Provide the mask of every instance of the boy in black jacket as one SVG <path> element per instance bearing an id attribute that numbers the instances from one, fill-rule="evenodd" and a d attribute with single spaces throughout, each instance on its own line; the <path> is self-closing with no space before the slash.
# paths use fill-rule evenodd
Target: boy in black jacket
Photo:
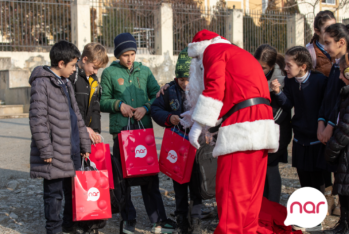
<path id="1" fill-rule="evenodd" d="M 108 62 L 108 58 L 106 49 L 101 44 L 97 43 L 90 43 L 85 46 L 80 59 L 77 64 L 76 71 L 69 78 L 73 85 L 75 93 L 75 95 L 79 108 L 82 117 L 85 122 L 91 141 L 95 143 L 100 143 L 101 139 L 98 134 L 101 133 L 101 126 L 100 103 L 100 86 L 98 80 L 97 73 L 99 69 L 106 66 Z"/>
<path id="2" fill-rule="evenodd" d="M 180 114 L 186 111 L 184 103 L 185 101 L 185 91 L 189 81 L 189 70 L 191 59 L 188 55 L 186 47 L 179 55 L 176 67 L 176 76 L 175 83 L 166 90 L 164 94 L 156 99 L 153 103 L 151 109 L 151 115 L 155 122 L 161 126 L 168 128 L 176 126 L 180 127 L 181 130 L 184 131 L 180 124 Z M 196 185 L 191 181 L 186 184 L 180 184 L 175 181 L 173 181 L 176 203 L 176 209 L 175 214 L 178 228 L 172 233 L 183 234 L 188 233 L 189 225 L 187 214 L 188 214 L 188 185 L 190 190 L 190 198 L 193 202 L 193 206 L 191 211 L 192 223 L 192 233 L 201 233 L 201 222 L 200 220 L 202 199 L 198 192 L 199 190 L 197 183 Z M 198 165 L 194 162 L 192 177 L 198 170 Z"/>

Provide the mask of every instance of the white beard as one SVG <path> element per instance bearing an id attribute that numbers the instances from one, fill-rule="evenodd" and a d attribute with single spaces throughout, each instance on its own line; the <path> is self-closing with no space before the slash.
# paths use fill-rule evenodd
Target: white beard
<path id="1" fill-rule="evenodd" d="M 184 128 L 188 128 L 192 126 L 193 125 L 193 121 L 191 117 L 193 113 L 200 95 L 203 91 L 205 89 L 204 84 L 204 71 L 202 63 L 202 56 L 199 56 L 199 58 L 193 58 L 191 61 L 189 79 L 189 83 L 186 90 L 186 100 L 184 104 L 185 108 L 188 111 L 184 113 L 181 120 L 181 123 Z"/>

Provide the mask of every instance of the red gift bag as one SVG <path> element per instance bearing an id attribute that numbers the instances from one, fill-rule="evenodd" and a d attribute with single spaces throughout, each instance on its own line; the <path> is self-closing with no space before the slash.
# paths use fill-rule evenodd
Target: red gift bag
<path id="1" fill-rule="evenodd" d="M 188 183 L 190 180 L 193 166 L 196 154 L 196 148 L 191 145 L 189 141 L 187 136 L 175 128 L 166 128 L 164 133 L 162 145 L 160 155 L 160 171 L 168 176 L 177 182 L 181 184 Z"/>
<path id="2" fill-rule="evenodd" d="M 110 200 L 109 185 L 108 174 L 107 170 L 102 170 L 98 171 L 76 171 L 76 176 L 71 179 L 73 180 L 72 187 L 72 194 L 73 216 L 73 221 L 92 220 L 108 219 L 112 217 Z"/>
<path id="3" fill-rule="evenodd" d="M 120 153 L 123 173 L 123 177 L 125 178 L 140 177 L 154 175 L 160 172 L 159 165 L 155 140 L 153 128 L 148 129 L 128 130 L 121 131 L 118 135 L 119 144 L 120 148 Z"/>
<path id="4" fill-rule="evenodd" d="M 110 189 L 114 189 L 114 184 L 112 168 L 111 159 L 110 148 L 109 144 L 99 143 L 97 144 L 92 144 L 91 147 L 91 153 L 89 157 L 95 164 L 97 169 L 100 170 L 108 170 L 109 186 Z"/>

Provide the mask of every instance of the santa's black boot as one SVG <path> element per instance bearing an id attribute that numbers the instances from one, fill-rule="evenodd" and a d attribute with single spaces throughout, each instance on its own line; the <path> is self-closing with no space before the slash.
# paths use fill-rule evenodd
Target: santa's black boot
<path id="1" fill-rule="evenodd" d="M 326 234 L 349 234 L 348 222 L 349 220 L 349 212 L 343 207 L 341 207 L 341 215 L 339 220 L 336 225 L 332 229 L 323 231 Z"/>

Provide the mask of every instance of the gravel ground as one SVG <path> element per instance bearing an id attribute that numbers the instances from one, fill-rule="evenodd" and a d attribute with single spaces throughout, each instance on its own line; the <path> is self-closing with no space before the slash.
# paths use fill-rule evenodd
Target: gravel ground
<path id="1" fill-rule="evenodd" d="M 42 179 L 29 179 L 29 155 L 30 133 L 28 125 L 28 119 L 8 119 L 6 120 L 0 120 L 2 131 L 0 135 L 2 142 L 0 145 L 0 176 L 0 234 L 45 234 L 45 221 L 43 205 L 43 183 Z M 281 204 L 286 206 L 289 196 L 300 186 L 296 170 L 289 164 L 279 164 L 280 171 L 282 178 L 282 187 Z M 132 189 L 132 200 L 137 211 L 137 224 L 136 233 L 150 233 L 151 225 L 146 214 L 141 195 L 140 189 L 136 187 Z M 169 218 L 171 212 L 174 212 L 175 206 L 174 196 L 172 182 L 168 177 L 160 173 L 160 186 L 166 210 Z M 114 234 L 118 233 L 118 225 L 120 221 L 120 217 L 117 213 L 108 222 L 106 227 L 100 231 L 101 234 Z M 102 133 L 105 137 L 105 141 L 112 146 L 112 139 L 108 132 L 108 127 L 109 123 L 107 114 L 102 114 Z M 159 152 L 161 145 L 163 129 L 156 125 L 154 128 L 157 146 Z M 323 224 L 324 228 L 328 228 L 334 225 L 338 221 L 338 216 L 327 216 Z M 211 222 L 215 222 L 216 217 L 212 215 L 211 219 L 203 220 L 203 227 L 208 228 Z M 216 205 L 215 200 L 205 201 L 205 205 L 213 210 Z M 214 233 L 206 229 L 203 233 Z M 291 157 L 288 161 L 291 162 Z"/>

